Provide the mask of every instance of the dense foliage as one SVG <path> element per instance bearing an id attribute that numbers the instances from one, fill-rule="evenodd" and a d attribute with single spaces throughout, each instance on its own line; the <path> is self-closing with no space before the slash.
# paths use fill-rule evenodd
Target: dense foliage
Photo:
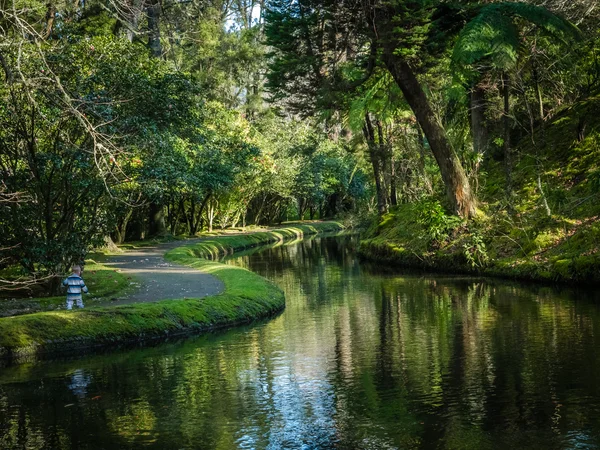
<path id="1" fill-rule="evenodd" d="M 517 3 L 492 1 L 316 0 L 87 0 L 16 0 L 0 3 L 0 268 L 14 281 L 50 279 L 107 239 L 121 242 L 168 234 L 195 234 L 203 230 L 352 214 L 382 214 L 402 203 L 435 204 L 440 217 L 448 212 L 469 220 L 484 211 L 521 215 L 517 202 L 525 178 L 533 183 L 528 211 L 552 218 L 563 213 L 564 204 L 598 198 L 597 182 L 572 195 L 551 187 L 548 155 L 562 151 L 550 139 L 550 125 L 568 106 L 597 96 L 600 80 L 598 21 L 600 14 L 593 3 L 556 0 L 529 0 Z M 592 117 L 578 117 L 573 139 L 583 142 L 594 127 Z M 598 168 L 590 161 L 582 171 L 593 181 Z"/>
<path id="2" fill-rule="evenodd" d="M 13 274 L 57 281 L 51 276 L 82 260 L 89 249 L 111 238 L 117 242 L 164 234 L 194 234 L 204 229 L 279 222 L 306 217 L 318 218 L 356 209 L 368 198 L 368 181 L 359 159 L 345 142 L 331 142 L 315 120 L 302 121 L 267 106 L 263 92 L 265 59 L 262 40 L 263 19 L 255 17 L 257 4 L 242 2 L 189 2 L 105 1 L 84 2 L 17 2 L 13 5 L 0 4 L 0 61 L 3 72 L 0 91 L 1 251 L 1 265 Z"/>

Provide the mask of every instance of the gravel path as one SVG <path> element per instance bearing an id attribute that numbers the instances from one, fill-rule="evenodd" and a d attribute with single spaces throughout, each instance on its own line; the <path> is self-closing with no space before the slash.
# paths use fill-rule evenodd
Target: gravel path
<path id="1" fill-rule="evenodd" d="M 109 257 L 101 263 L 107 266 L 119 270 L 125 275 L 132 275 L 140 284 L 140 288 L 125 297 L 110 301 L 93 304 L 93 306 L 122 305 L 143 302 L 153 302 L 170 299 L 195 298 L 200 298 L 221 293 L 224 289 L 223 283 L 212 275 L 184 266 L 171 263 L 164 259 L 165 253 L 173 248 L 194 243 L 196 239 L 192 240 L 171 242 L 149 247 L 129 250 L 122 254 Z"/>

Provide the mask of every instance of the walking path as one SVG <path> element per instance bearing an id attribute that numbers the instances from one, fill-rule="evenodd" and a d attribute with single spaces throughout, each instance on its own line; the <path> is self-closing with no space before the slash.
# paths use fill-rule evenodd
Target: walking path
<path id="1" fill-rule="evenodd" d="M 198 242 L 199 238 L 185 241 L 176 241 L 138 249 L 129 250 L 122 254 L 109 257 L 101 263 L 112 268 L 120 270 L 123 274 L 133 276 L 141 285 L 139 289 L 124 297 L 116 300 L 96 303 L 92 306 L 122 305 L 142 302 L 153 302 L 170 299 L 195 298 L 200 298 L 221 293 L 224 289 L 223 283 L 212 275 L 184 266 L 171 263 L 165 260 L 164 256 L 167 251 L 180 246 Z"/>

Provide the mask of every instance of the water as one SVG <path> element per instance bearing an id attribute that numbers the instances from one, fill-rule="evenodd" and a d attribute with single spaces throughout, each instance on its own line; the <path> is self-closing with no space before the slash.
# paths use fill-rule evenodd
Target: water
<path id="1" fill-rule="evenodd" d="M 73 448 L 78 449 L 267 449 L 520 448 L 597 448 L 600 442 L 600 365 L 600 303 L 596 293 L 459 277 L 382 272 L 382 268 L 358 263 L 355 254 L 356 237 L 321 238 L 241 256 L 227 262 L 247 267 L 273 280 L 286 291 L 287 310 L 270 321 L 197 338 L 69 360 L 52 361 L 0 369 L 0 448 L 41 449 Z"/>

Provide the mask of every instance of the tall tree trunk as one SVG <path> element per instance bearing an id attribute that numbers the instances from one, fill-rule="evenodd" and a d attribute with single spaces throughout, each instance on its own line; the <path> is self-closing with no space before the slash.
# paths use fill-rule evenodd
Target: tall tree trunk
<path id="1" fill-rule="evenodd" d="M 139 25 L 140 19 L 143 15 L 143 0 L 129 0 L 126 4 L 128 8 L 124 8 L 120 18 L 121 23 L 126 31 L 126 37 L 129 42 L 133 42 L 139 30 Z"/>
<path id="2" fill-rule="evenodd" d="M 474 151 L 479 154 L 485 154 L 488 149 L 489 140 L 488 131 L 485 122 L 486 103 L 485 92 L 481 85 L 477 84 L 472 90 L 470 94 L 470 120 Z"/>
<path id="3" fill-rule="evenodd" d="M 161 9 L 159 0 L 155 0 L 152 4 L 148 6 L 146 14 L 147 14 L 148 28 L 148 46 L 151 51 L 153 57 L 162 57 L 162 48 L 160 38 L 160 25 Z"/>
<path id="4" fill-rule="evenodd" d="M 390 206 L 397 206 L 398 202 L 397 200 L 396 171 L 395 161 L 392 153 L 390 150 Z"/>
<path id="5" fill-rule="evenodd" d="M 150 236 L 162 235 L 166 233 L 166 229 L 164 209 L 163 205 L 155 202 L 151 202 L 149 209 L 149 232 Z"/>
<path id="6" fill-rule="evenodd" d="M 208 232 L 212 232 L 213 230 L 214 219 L 215 219 L 217 212 L 218 202 L 215 198 L 211 196 L 210 200 L 208 200 L 207 205 L 207 210 L 208 228 Z"/>
<path id="7" fill-rule="evenodd" d="M 414 73 L 406 61 L 394 53 L 395 48 L 387 44 L 384 49 L 383 60 L 390 73 L 403 93 L 404 97 L 414 113 L 425 135 L 440 169 L 441 176 L 445 186 L 447 196 L 455 213 L 467 219 L 476 215 L 476 202 L 466 175 L 458 157 L 451 145 L 445 131 L 435 116 L 427 98 Z"/>
<path id="8" fill-rule="evenodd" d="M 425 146 L 424 137 L 421 129 L 419 125 L 416 126 L 419 148 L 419 164 L 421 171 L 421 177 L 423 178 L 426 189 L 429 194 L 433 194 L 434 189 L 431 181 L 427 173 L 425 158 Z"/>
<path id="9" fill-rule="evenodd" d="M 541 146 L 543 151 L 545 151 L 547 143 L 546 136 L 546 132 L 544 106 L 543 98 L 539 79 L 539 75 L 534 59 L 533 66 L 533 76 L 538 104 L 538 108 L 541 131 Z M 552 213 L 548 203 L 547 198 L 543 189 L 541 177 L 541 173 L 543 169 L 540 156 L 537 150 L 538 146 L 534 143 L 536 150 L 537 176 L 537 185 L 547 217 L 551 217 Z"/>
<path id="10" fill-rule="evenodd" d="M 42 38 L 47 39 L 52 35 L 55 19 L 57 12 L 56 6 L 55 6 L 54 2 L 50 1 L 47 5 L 46 19 L 46 23 L 44 33 Z"/>
<path id="11" fill-rule="evenodd" d="M 121 244 L 125 241 L 126 237 L 127 230 L 127 226 L 131 217 L 133 213 L 133 208 L 129 208 L 127 212 L 116 227 L 117 244 Z"/>
<path id="12" fill-rule="evenodd" d="M 196 203 L 194 197 L 192 196 L 190 200 L 190 208 L 189 213 L 187 216 L 188 225 L 189 233 L 191 236 L 195 235 L 197 231 L 196 210 Z"/>
<path id="13" fill-rule="evenodd" d="M 512 209 L 512 203 L 511 201 L 513 192 L 512 173 L 513 168 L 512 153 L 510 138 L 510 80 L 508 75 L 504 73 L 502 76 L 503 108 L 503 140 L 504 160 L 505 168 L 506 184 L 505 188 L 508 201 L 508 205 L 509 209 Z"/>
<path id="14" fill-rule="evenodd" d="M 391 140 L 388 132 L 388 138 L 386 142 L 382 126 L 380 121 L 377 121 L 379 141 L 381 152 L 381 157 L 385 162 L 384 167 L 384 171 L 389 179 L 389 196 L 388 203 L 392 206 L 397 206 L 396 170 Z M 387 188 L 385 193 L 388 193 Z"/>
<path id="15" fill-rule="evenodd" d="M 372 164 L 376 187 L 376 193 L 378 209 L 379 214 L 382 215 L 386 212 L 387 206 L 386 196 L 382 186 L 381 175 L 381 167 L 379 155 L 379 149 L 375 140 L 374 129 L 368 113 L 365 116 L 365 124 L 363 128 L 363 133 L 367 142 L 370 159 Z"/>
<path id="16" fill-rule="evenodd" d="M 388 209 L 389 201 L 390 197 L 389 196 L 391 190 L 389 187 L 388 178 L 391 169 L 388 167 L 390 162 L 388 156 L 388 148 L 385 141 L 383 127 L 380 120 L 377 118 L 376 123 L 378 140 L 378 144 L 379 152 L 378 158 L 381 164 L 381 170 L 382 186 L 383 194 L 385 197 L 386 210 Z"/>

